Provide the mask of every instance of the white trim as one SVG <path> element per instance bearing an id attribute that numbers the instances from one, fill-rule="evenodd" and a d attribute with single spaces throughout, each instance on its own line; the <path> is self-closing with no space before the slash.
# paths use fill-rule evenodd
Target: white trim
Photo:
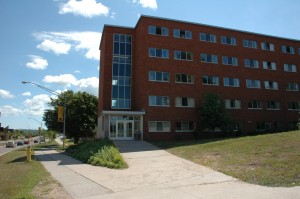
<path id="1" fill-rule="evenodd" d="M 101 111 L 102 115 L 130 115 L 135 116 L 144 115 L 146 114 L 145 111 L 102 111 L 102 113 Z"/>

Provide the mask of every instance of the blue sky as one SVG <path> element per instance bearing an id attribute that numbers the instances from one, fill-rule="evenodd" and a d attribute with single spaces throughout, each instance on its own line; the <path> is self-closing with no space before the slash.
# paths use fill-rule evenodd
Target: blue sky
<path id="1" fill-rule="evenodd" d="M 184 0 L 64 0 L 0 0 L 0 22 L 1 26 L 0 37 L 0 110 L 1 114 L 0 121 L 3 127 L 8 127 L 18 129 L 38 129 L 42 120 L 43 111 L 48 108 L 47 103 L 53 95 L 35 86 L 28 84 L 21 84 L 22 80 L 34 82 L 58 92 L 66 90 L 85 91 L 98 96 L 99 62 L 99 46 L 103 25 L 107 24 L 134 27 L 138 20 L 140 15 L 149 15 L 211 25 L 300 40 L 300 1 L 295 0 Z"/>

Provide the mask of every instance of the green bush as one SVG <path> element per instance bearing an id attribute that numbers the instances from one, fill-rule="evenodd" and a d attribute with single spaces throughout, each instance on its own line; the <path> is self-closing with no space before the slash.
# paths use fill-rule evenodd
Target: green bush
<path id="1" fill-rule="evenodd" d="M 79 144 L 73 145 L 68 147 L 66 151 L 68 153 L 73 157 L 85 163 L 91 164 L 97 166 L 101 166 L 111 168 L 127 168 L 127 164 L 126 163 L 123 159 L 118 150 L 114 145 L 112 141 L 108 140 L 94 140 L 92 141 L 86 141 Z"/>
<path id="2" fill-rule="evenodd" d="M 127 167 L 127 166 L 119 152 L 115 147 L 111 146 L 104 146 L 96 153 L 95 153 L 89 158 L 88 163 L 97 166 L 102 166 L 110 168 L 123 168 Z"/>

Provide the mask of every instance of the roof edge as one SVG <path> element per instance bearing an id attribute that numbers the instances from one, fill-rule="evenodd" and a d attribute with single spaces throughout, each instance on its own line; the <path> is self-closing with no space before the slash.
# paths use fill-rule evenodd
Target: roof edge
<path id="1" fill-rule="evenodd" d="M 208 27 L 221 29 L 231 31 L 239 32 L 243 33 L 252 34 L 260 36 L 268 37 L 273 38 L 287 40 L 293 41 L 300 42 L 300 39 L 296 39 L 284 37 L 277 36 L 273 35 L 269 35 L 261 33 L 254 32 L 248 31 L 238 30 L 240 29 L 229 28 L 218 26 L 211 25 L 194 22 L 192 22 L 181 20 L 171 19 L 169 18 L 159 17 L 148 15 L 141 15 L 135 27 L 135 29 L 138 25 L 142 17 L 143 18 L 150 18 L 154 19 L 170 21 L 182 23 L 185 23 L 193 25 L 199 25 Z"/>

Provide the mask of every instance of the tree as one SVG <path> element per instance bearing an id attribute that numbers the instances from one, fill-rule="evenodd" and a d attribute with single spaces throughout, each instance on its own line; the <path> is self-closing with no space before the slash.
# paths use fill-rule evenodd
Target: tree
<path id="1" fill-rule="evenodd" d="M 97 123 L 97 105 L 98 101 L 97 97 L 89 94 L 85 92 L 78 92 L 74 93 L 74 92 L 70 90 L 60 94 L 57 99 L 51 99 L 49 106 L 53 108 L 53 109 L 45 111 L 43 118 L 48 129 L 60 132 L 64 131 L 63 130 L 63 123 L 57 122 L 57 112 L 58 114 L 57 105 L 63 106 L 64 100 L 64 93 L 66 96 L 66 137 L 74 137 L 74 142 L 77 143 L 80 137 L 93 137 L 95 134 L 95 130 Z"/>
<path id="2" fill-rule="evenodd" d="M 230 126 L 231 122 L 231 121 L 230 117 L 225 108 L 225 104 L 223 99 L 220 96 L 213 93 L 206 93 L 203 98 L 203 102 L 202 105 L 199 110 L 201 124 L 203 129 L 208 129 L 212 131 L 213 131 L 218 128 L 222 130 L 228 130 Z"/>
<path id="3" fill-rule="evenodd" d="M 298 130 L 300 130 L 300 111 L 299 113 L 299 117 L 297 125 L 298 126 Z"/>

